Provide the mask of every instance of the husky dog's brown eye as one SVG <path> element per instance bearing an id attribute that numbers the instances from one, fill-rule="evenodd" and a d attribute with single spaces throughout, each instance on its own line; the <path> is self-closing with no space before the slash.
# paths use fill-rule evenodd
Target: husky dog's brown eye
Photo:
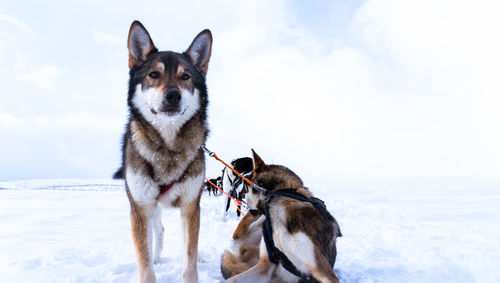
<path id="1" fill-rule="evenodd" d="M 181 77 L 182 80 L 187 80 L 191 77 L 187 74 L 183 74 Z"/>
<path id="2" fill-rule="evenodd" d="M 154 71 L 150 73 L 149 72 L 148 76 L 153 79 L 155 79 L 159 78 L 160 74 L 158 71 Z"/>

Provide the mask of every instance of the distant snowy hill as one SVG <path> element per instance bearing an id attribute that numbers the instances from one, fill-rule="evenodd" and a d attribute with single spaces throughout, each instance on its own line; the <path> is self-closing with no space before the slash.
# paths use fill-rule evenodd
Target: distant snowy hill
<path id="1" fill-rule="evenodd" d="M 368 190 L 351 190 L 339 188 L 310 188 L 315 195 L 323 199 L 339 223 L 344 236 L 338 240 L 338 255 L 335 269 L 342 282 L 500 282 L 500 193 L 496 190 L 488 190 L 433 192 L 410 191 L 386 193 Z M 129 222 L 129 205 L 121 181 L 101 180 L 36 180 L 26 181 L 0 182 L 0 282 L 137 282 L 138 276 Z M 222 282 L 219 266 L 223 250 L 230 247 L 232 232 L 239 221 L 233 210 L 225 223 L 221 219 L 221 199 L 204 194 L 201 201 L 201 225 L 199 252 L 202 259 L 198 266 L 200 282 Z M 155 266 L 158 282 L 182 282 L 183 252 L 179 210 L 164 210 L 165 242 L 160 264 Z"/>

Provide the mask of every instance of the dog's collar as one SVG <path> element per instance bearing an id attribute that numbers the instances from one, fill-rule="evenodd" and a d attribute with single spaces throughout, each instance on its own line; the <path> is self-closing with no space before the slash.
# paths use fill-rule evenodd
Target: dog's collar
<path id="1" fill-rule="evenodd" d="M 170 190 L 175 183 L 175 181 L 172 182 L 168 184 L 163 184 L 159 185 L 160 192 L 159 193 L 158 197 Z M 151 178 L 154 179 L 154 171 L 153 167 L 151 163 L 147 162 L 147 166 L 148 172 Z"/>

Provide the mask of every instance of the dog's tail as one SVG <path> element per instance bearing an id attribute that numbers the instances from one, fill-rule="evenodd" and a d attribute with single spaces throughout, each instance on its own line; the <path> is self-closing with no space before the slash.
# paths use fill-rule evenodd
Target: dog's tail
<path id="1" fill-rule="evenodd" d="M 125 175 L 124 177 L 124 169 L 125 168 L 121 167 L 113 174 L 112 178 L 115 179 L 124 179 Z"/>

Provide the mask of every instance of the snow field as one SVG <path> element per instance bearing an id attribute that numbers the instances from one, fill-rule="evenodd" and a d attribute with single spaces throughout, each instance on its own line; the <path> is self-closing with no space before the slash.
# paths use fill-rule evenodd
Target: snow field
<path id="1" fill-rule="evenodd" d="M 412 191 L 383 193 L 379 191 L 311 188 L 314 194 L 324 200 L 328 208 L 337 219 L 344 235 L 337 243 L 338 255 L 335 270 L 342 282 L 500 282 L 500 210 L 498 206 L 500 195 L 496 190 L 457 190 L 450 192 L 430 192 Z M 138 275 L 130 229 L 129 206 L 121 181 L 101 180 L 37 180 L 32 181 L 0 182 L 0 282 L 137 282 Z M 221 282 L 220 261 L 223 250 L 230 247 L 232 233 L 238 222 L 232 206 L 226 222 L 221 221 L 221 199 L 203 194 L 201 201 L 201 223 L 198 270 L 200 282 Z M 155 266 L 158 282 L 182 282 L 183 257 L 184 253 L 179 213 L 175 208 L 163 211 L 165 238 L 160 264 Z"/>

